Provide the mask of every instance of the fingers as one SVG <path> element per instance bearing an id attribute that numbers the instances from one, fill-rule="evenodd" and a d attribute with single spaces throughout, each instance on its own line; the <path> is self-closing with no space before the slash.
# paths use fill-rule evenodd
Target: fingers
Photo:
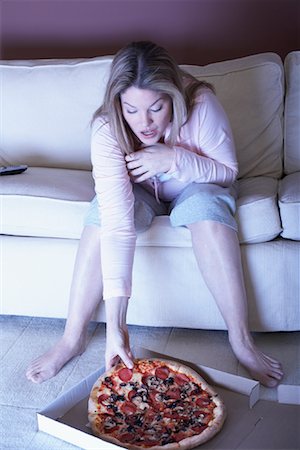
<path id="1" fill-rule="evenodd" d="M 119 362 L 119 358 L 118 356 L 112 357 L 110 355 L 106 355 L 105 360 L 105 364 L 106 370 L 109 370 Z"/>
<path id="2" fill-rule="evenodd" d="M 125 365 L 130 369 L 134 368 L 133 367 L 133 359 L 130 351 L 130 354 L 124 353 L 121 358 Z"/>
<path id="3" fill-rule="evenodd" d="M 126 163 L 127 167 L 127 169 L 131 170 L 131 171 L 139 167 L 141 167 L 141 163 L 139 161 L 135 160 L 131 160 L 131 161 Z"/>
<path id="4" fill-rule="evenodd" d="M 117 364 L 122 360 L 125 365 L 130 369 L 132 369 L 134 365 L 133 362 L 133 356 L 131 351 L 125 352 L 126 351 L 122 352 L 121 350 L 120 354 L 112 357 L 108 355 L 106 357 L 106 362 L 105 367 L 106 365 L 106 370 L 109 370 Z"/>
<path id="5" fill-rule="evenodd" d="M 148 171 L 142 166 L 140 166 L 136 168 L 131 170 L 130 168 L 130 173 L 134 176 L 139 176 L 144 174 Z"/>

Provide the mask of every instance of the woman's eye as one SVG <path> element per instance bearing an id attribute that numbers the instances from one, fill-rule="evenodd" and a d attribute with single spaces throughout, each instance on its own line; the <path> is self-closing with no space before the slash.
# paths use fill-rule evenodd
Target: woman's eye
<path id="1" fill-rule="evenodd" d="M 126 112 L 129 114 L 133 114 L 137 112 L 134 110 L 127 110 Z"/>
<path id="2" fill-rule="evenodd" d="M 162 108 L 162 106 L 159 107 L 155 109 L 151 109 L 152 112 L 159 112 Z"/>

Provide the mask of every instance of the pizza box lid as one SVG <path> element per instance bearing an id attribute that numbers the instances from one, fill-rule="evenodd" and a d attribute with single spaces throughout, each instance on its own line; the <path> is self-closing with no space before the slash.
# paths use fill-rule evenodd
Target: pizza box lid
<path id="1" fill-rule="evenodd" d="M 230 374 L 187 361 L 179 360 L 183 363 L 196 369 L 212 385 L 216 385 L 218 391 L 223 399 L 227 409 L 228 415 L 221 432 L 205 444 L 205 449 L 211 449 L 288 448 L 297 448 L 300 444 L 297 431 L 300 411 L 299 407 L 291 404 L 282 404 L 263 400 L 259 400 L 259 383 L 250 379 Z M 38 429 L 72 444 L 82 449 L 93 450 L 106 450 L 120 448 L 116 445 L 102 440 L 92 434 L 87 418 L 87 404 L 92 386 L 106 368 L 102 367 L 60 396 L 37 414 Z M 300 391 L 298 386 L 279 386 L 278 391 L 278 401 L 282 403 L 300 403 Z M 134 348 L 135 357 L 152 358 L 157 357 L 174 360 L 175 358 L 164 354 L 158 353 L 142 347 Z M 286 429 L 290 430 L 285 438 L 282 430 Z M 275 427 L 273 423 L 280 423 L 280 427 Z M 284 445 L 280 446 L 280 442 L 284 441 Z M 298 438 L 298 446 L 295 444 Z"/>

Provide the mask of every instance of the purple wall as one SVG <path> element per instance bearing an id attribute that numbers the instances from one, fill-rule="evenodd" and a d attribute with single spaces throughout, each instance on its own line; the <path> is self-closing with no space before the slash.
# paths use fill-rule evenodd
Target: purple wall
<path id="1" fill-rule="evenodd" d="M 300 0 L 138 0 L 134 1 L 120 0 L 85 0 L 40 1 L 14 0 L 0 0 L 1 26 L 1 59 L 59 58 L 70 57 L 87 57 L 115 53 L 120 47 L 133 40 L 150 39 L 166 47 L 180 63 L 190 63 L 201 64 L 268 51 L 277 52 L 283 59 L 288 52 L 300 48 L 299 26 L 300 14 Z"/>

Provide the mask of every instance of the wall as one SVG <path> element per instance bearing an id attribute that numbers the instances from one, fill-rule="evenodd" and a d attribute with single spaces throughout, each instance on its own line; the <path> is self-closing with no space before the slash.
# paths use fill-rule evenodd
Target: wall
<path id="1" fill-rule="evenodd" d="M 299 36 L 300 0 L 129 0 L 81 0 L 48 1 L 44 0 L 0 0 L 1 26 L 1 59 L 14 59 L 80 57 L 87 57 L 115 53 L 117 49 L 132 40 L 150 39 L 166 47 L 180 63 L 190 63 L 201 64 L 268 51 L 275 51 L 283 58 L 290 51 L 300 48 Z"/>

